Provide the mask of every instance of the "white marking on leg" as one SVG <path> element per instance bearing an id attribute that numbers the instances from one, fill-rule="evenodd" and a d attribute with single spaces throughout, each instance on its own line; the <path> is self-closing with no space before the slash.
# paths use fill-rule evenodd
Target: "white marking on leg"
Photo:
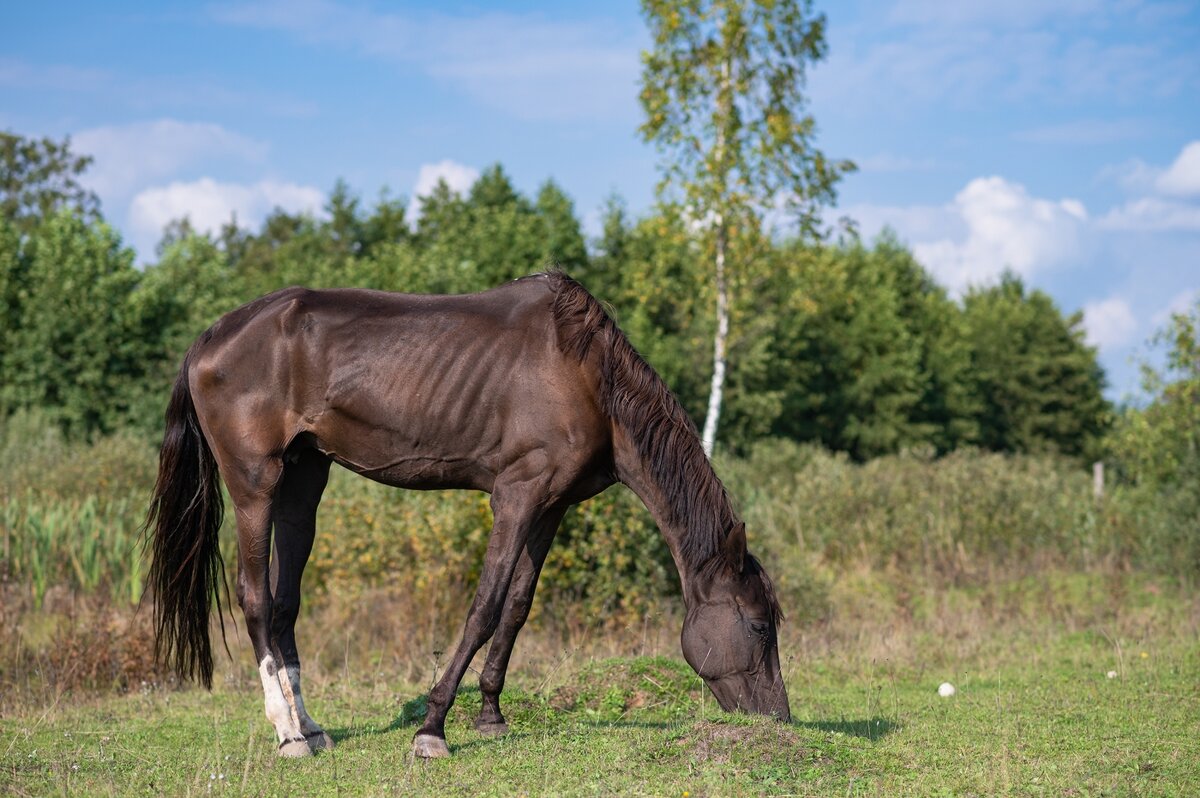
<path id="1" fill-rule="evenodd" d="M 259 665 L 259 670 L 264 692 L 265 712 L 267 719 L 272 723 L 281 744 L 290 740 L 303 739 L 303 735 L 282 688 L 277 668 L 272 656 L 268 654 Z"/>
<path id="2" fill-rule="evenodd" d="M 285 669 L 285 673 L 280 675 L 280 681 L 285 696 L 289 701 L 300 728 L 306 737 L 324 732 L 322 728 L 309 716 L 305 709 L 302 697 L 300 683 L 300 670 L 298 665 L 288 665 Z"/>

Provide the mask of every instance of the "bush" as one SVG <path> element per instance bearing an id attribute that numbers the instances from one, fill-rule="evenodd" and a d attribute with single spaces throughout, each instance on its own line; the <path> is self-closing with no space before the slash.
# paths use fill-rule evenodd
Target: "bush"
<path id="1" fill-rule="evenodd" d="M 717 465 L 748 524 L 751 548 L 775 580 L 786 613 L 803 624 L 828 616 L 832 584 L 857 568 L 893 575 L 892 583 L 919 582 L 933 587 L 979 585 L 1001 572 L 1014 576 L 1032 574 L 1045 565 L 1088 570 L 1120 563 L 1177 574 L 1196 552 L 1195 491 L 1183 480 L 1172 490 L 1127 484 L 1099 503 L 1092 498 L 1090 476 L 1071 461 L 1048 456 L 1004 455 L 962 450 L 938 459 L 929 451 L 916 451 L 857 464 L 845 456 L 780 440 L 758 443 L 745 459 L 724 458 Z M 0 578 L 40 603 L 52 586 L 132 603 L 139 597 L 143 564 L 137 535 L 155 472 L 154 450 L 133 436 L 115 435 L 90 444 L 69 443 L 32 415 L 18 415 L 0 428 L 0 448 L 9 466 L 0 476 Z M 319 513 L 317 539 L 304 582 L 309 604 L 381 593 L 403 598 L 416 623 L 457 627 L 475 589 L 492 519 L 487 496 L 479 493 L 397 491 L 335 468 Z M 618 486 L 568 513 L 546 563 L 533 621 L 563 628 L 640 625 L 649 617 L 677 612 L 679 586 L 669 552 L 648 513 L 630 491 Z M 236 563 L 231 512 L 222 537 L 227 564 Z"/>
<path id="2" fill-rule="evenodd" d="M 833 574 L 857 564 L 903 572 L 942 584 L 966 584 L 985 579 L 993 569 L 1033 569 L 1046 560 L 1086 569 L 1131 551 L 1128 525 L 1117 524 L 1093 502 L 1089 476 L 1071 461 L 1049 456 L 1008 455 L 962 450 L 935 460 L 929 450 L 884 457 L 859 465 L 842 455 L 779 440 L 758 443 L 746 460 L 729 460 L 721 464 L 731 491 L 740 498 L 753 547 L 762 547 L 769 572 L 777 562 L 780 586 L 813 597 L 815 573 Z M 1123 518 L 1124 508 L 1116 508 L 1116 517 Z"/>

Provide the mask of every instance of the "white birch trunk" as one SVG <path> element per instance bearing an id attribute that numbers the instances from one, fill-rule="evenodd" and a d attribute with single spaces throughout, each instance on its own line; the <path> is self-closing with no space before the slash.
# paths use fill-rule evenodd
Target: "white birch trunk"
<path id="1" fill-rule="evenodd" d="M 726 345 L 729 329 L 729 296 L 726 272 L 726 258 L 728 245 L 727 218 L 723 209 L 716 213 L 714 223 L 715 239 L 715 284 L 717 295 L 717 324 L 713 348 L 713 369 L 708 406 L 702 436 L 702 446 L 707 457 L 712 458 L 723 397 L 723 387 L 726 371 Z M 727 190 L 726 139 L 726 128 L 732 117 L 732 66 L 728 57 L 722 64 L 718 99 L 719 111 L 717 121 L 716 160 L 720 186 L 719 193 L 723 198 Z"/>
<path id="2" fill-rule="evenodd" d="M 702 444 L 705 454 L 711 458 L 714 448 L 717 429 L 723 396 L 723 386 L 726 370 L 726 346 L 729 330 L 729 303 L 725 264 L 727 244 L 725 221 L 718 214 L 717 223 L 715 267 L 716 271 L 717 309 L 717 324 L 713 350 L 713 371 L 708 406 L 702 436 Z"/>

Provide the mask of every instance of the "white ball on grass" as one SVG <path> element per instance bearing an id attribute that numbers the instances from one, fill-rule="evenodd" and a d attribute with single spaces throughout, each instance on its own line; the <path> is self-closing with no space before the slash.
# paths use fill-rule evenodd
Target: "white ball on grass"
<path id="1" fill-rule="evenodd" d="M 938 694 L 942 697 L 946 698 L 954 696 L 957 692 L 955 686 L 948 682 L 943 682 L 938 689 Z"/>

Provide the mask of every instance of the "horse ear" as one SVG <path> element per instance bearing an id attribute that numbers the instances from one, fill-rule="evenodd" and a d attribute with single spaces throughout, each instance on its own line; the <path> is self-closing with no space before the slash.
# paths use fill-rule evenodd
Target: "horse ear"
<path id="1" fill-rule="evenodd" d="M 738 521 L 733 527 L 727 536 L 725 543 L 725 558 L 735 574 L 741 574 L 747 549 L 745 526 L 744 522 Z"/>

